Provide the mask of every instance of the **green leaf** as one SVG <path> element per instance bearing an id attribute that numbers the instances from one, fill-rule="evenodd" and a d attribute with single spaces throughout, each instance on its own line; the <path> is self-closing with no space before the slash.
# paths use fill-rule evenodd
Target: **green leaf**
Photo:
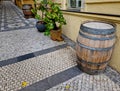
<path id="1" fill-rule="evenodd" d="M 45 30 L 44 34 L 45 36 L 49 36 L 50 34 L 50 30 Z"/>
<path id="2" fill-rule="evenodd" d="M 50 30 L 54 29 L 54 24 L 49 22 L 49 23 L 46 24 L 47 29 Z"/>
<path id="3" fill-rule="evenodd" d="M 31 11 L 34 15 L 38 12 L 37 11 L 36 9 L 31 9 Z"/>
<path id="4" fill-rule="evenodd" d="M 41 16 L 37 14 L 35 16 L 36 19 L 40 20 L 41 18 Z"/>
<path id="5" fill-rule="evenodd" d="M 46 15 L 47 18 L 52 19 L 52 14 L 49 12 L 47 12 Z"/>

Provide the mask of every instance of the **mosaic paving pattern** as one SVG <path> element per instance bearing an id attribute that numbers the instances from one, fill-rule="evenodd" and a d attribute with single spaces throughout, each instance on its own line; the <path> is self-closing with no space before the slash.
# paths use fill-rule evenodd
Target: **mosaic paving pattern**
<path id="1" fill-rule="evenodd" d="M 77 60 L 75 51 L 71 48 L 75 48 L 75 42 L 71 41 L 70 39 L 63 35 L 65 42 L 60 42 L 52 41 L 48 36 L 44 36 L 44 34 L 39 32 L 34 28 L 36 20 L 31 18 L 26 20 L 23 16 L 22 11 L 11 2 L 9 1 L 3 1 L 0 6 L 0 91 L 18 91 L 16 90 L 25 91 L 46 91 L 44 90 L 51 91 L 120 91 L 120 74 L 108 66 L 103 74 L 91 76 L 82 72 L 77 68 L 76 63 Z M 22 87 L 22 82 L 23 82 L 26 81 L 27 83 L 27 87 Z M 13 30 L 19 30 L 17 31 L 11 31 Z M 8 32 L 3 32 L 6 31 Z"/>
<path id="2" fill-rule="evenodd" d="M 77 44 L 66 36 L 64 35 L 61 36 L 63 37 L 65 42 L 66 42 L 66 44 L 70 46 L 74 49 L 75 49 L 75 45 Z"/>
<path id="3" fill-rule="evenodd" d="M 21 85 L 23 81 L 25 81 L 29 84 L 27 86 L 39 81 L 55 74 L 63 71 L 72 67 L 76 65 L 76 59 L 77 61 L 76 57 L 75 52 L 72 48 L 68 47 L 66 48 L 65 48 L 43 55 L 33 58 L 29 59 L 25 61 L 19 62 L 14 64 L 1 67 L 0 70 L 1 74 L 0 77 L 2 86 L 0 87 L 0 91 L 15 91 L 19 89 L 21 89 Z"/>
<path id="4" fill-rule="evenodd" d="M 114 83 L 118 84 L 120 87 L 120 73 L 119 73 L 113 69 L 109 66 L 107 66 L 105 71 L 104 74 L 108 77 L 113 81 L 114 81 Z"/>
<path id="5" fill-rule="evenodd" d="M 106 76 L 104 74 L 92 76 L 84 73 L 80 75 L 71 79 L 68 81 L 54 87 L 46 91 L 120 91 L 120 89 L 119 85 L 116 84 Z"/>
<path id="6" fill-rule="evenodd" d="M 44 54 L 52 52 L 66 47 L 67 46 L 69 45 L 66 44 L 62 44 L 64 45 L 60 45 L 52 47 L 42 50 L 31 53 L 30 53 L 16 57 L 12 58 L 6 60 L 0 61 L 0 67 L 12 64 L 19 62 L 24 61 L 27 59 L 28 59 L 42 55 L 44 55 Z"/>
<path id="7" fill-rule="evenodd" d="M 19 29 L 23 29 L 27 28 L 34 27 L 34 23 L 31 22 L 23 17 L 22 11 L 10 1 L 3 1 L 0 7 L 0 32 L 14 30 Z"/>
<path id="8" fill-rule="evenodd" d="M 39 33 L 35 28 L 31 28 L 27 29 L 23 29 L 18 31 L 14 31 L 2 32 L 0 34 L 0 61 L 15 57 L 26 54 L 42 50 L 53 47 L 59 45 L 65 44 L 65 42 L 60 42 L 52 41 L 48 36 L 44 36 L 44 34 L 43 33 Z"/>

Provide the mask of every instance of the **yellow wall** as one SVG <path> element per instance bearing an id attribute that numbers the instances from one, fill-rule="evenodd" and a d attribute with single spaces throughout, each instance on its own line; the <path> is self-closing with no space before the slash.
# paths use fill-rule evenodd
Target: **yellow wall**
<path id="1" fill-rule="evenodd" d="M 80 13 L 62 12 L 64 13 L 64 17 L 65 17 L 67 21 L 67 25 L 63 26 L 63 34 L 64 34 L 68 37 L 74 41 L 76 41 L 76 37 L 77 38 L 80 27 L 80 24 L 85 21 L 92 20 L 99 20 L 111 22 L 115 23 L 117 26 L 117 31 L 116 33 L 118 38 L 116 43 L 115 50 L 114 50 L 112 58 L 110 64 L 113 68 L 120 72 L 120 18 L 116 17 L 106 16 L 97 15 L 87 14 Z"/>
<path id="2" fill-rule="evenodd" d="M 22 5 L 25 4 L 32 4 L 32 7 L 34 7 L 34 1 L 32 0 L 16 0 L 16 2 L 17 6 L 21 8 L 22 10 Z"/>
<path id="3" fill-rule="evenodd" d="M 21 8 L 22 8 L 23 1 L 19 0 L 16 0 L 16 5 Z"/>
<path id="4" fill-rule="evenodd" d="M 59 4 L 62 10 L 66 10 L 68 8 L 66 6 L 67 0 L 54 0 L 54 2 Z"/>
<path id="5" fill-rule="evenodd" d="M 116 14 L 120 15 L 120 0 L 86 0 L 84 10 L 86 12 L 90 12 L 101 13 L 112 14 Z"/>
<path id="6" fill-rule="evenodd" d="M 118 70 L 119 73 L 120 71 L 120 24 L 117 24 L 117 30 L 116 35 L 117 33 L 117 39 L 116 43 L 113 54 L 111 61 L 112 60 L 110 63 L 110 65 Z"/>
<path id="7" fill-rule="evenodd" d="M 32 4 L 32 7 L 34 7 L 34 1 L 32 0 L 23 0 L 23 4 Z"/>
<path id="8" fill-rule="evenodd" d="M 119 2 L 120 0 L 85 0 L 86 3 L 96 3 L 103 2 L 101 3 L 112 2 Z"/>
<path id="9" fill-rule="evenodd" d="M 86 12 L 102 13 L 109 14 L 115 14 L 120 15 L 120 0 L 83 0 L 85 1 L 83 6 L 85 6 L 81 8 L 81 11 Z M 61 9 L 65 9 L 63 10 L 67 9 L 67 6 L 65 5 L 69 5 L 67 3 L 67 0 L 54 0 L 54 2 L 59 3 L 61 3 Z"/>

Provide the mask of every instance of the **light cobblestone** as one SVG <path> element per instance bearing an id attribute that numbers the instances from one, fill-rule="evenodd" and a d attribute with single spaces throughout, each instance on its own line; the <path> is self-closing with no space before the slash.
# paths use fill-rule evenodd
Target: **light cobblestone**
<path id="1" fill-rule="evenodd" d="M 68 47 L 67 48 L 61 49 L 54 52 L 53 52 L 43 55 L 33 58 L 20 62 L 13 64 L 5 66 L 4 65 L 1 69 L 2 77 L 1 81 L 2 79 L 2 89 L 9 91 L 10 89 L 15 91 L 19 89 L 21 89 L 21 83 L 24 81 L 28 82 L 28 85 L 30 85 L 41 80 L 46 78 L 50 76 L 63 71 L 72 67 L 76 65 L 76 61 L 77 59 L 75 53 L 75 52 L 72 48 Z M 71 64 L 66 64 L 66 63 L 70 63 Z M 62 55 L 62 59 L 60 58 Z M 70 58 L 71 60 L 67 59 Z M 66 57 L 67 56 L 69 57 Z"/>
<path id="2" fill-rule="evenodd" d="M 4 7 L 0 9 L 0 19 L 2 22 L 0 26 L 0 61 L 19 56 L 26 54 L 31 53 L 49 48 L 59 45 L 65 44 L 65 42 L 57 42 L 53 41 L 48 37 L 43 35 L 43 33 L 38 33 L 36 29 L 34 28 L 29 28 L 35 25 L 35 21 L 31 19 L 28 20 L 24 19 L 22 14 L 20 10 L 11 3 L 9 1 L 5 1 L 3 5 L 4 5 Z M 75 51 L 69 47 L 60 50 L 43 55 L 25 60 L 21 62 L 16 63 L 4 66 L 0 68 L 0 91 L 16 91 L 23 88 L 21 83 L 25 81 L 29 84 L 26 85 L 28 86 L 40 81 L 53 75 L 61 72 L 77 65 L 76 63 L 77 57 L 76 59 Z M 46 91 L 120 91 L 120 74 L 119 74 L 114 70 L 109 67 L 107 67 L 104 74 L 92 76 L 87 74 L 83 73 L 69 80 L 51 88 Z M 71 42 L 71 40 L 70 40 L 64 36 L 66 43 L 74 48 L 75 48 L 75 43 Z M 3 32 L 7 30 L 18 30 L 16 31 Z M 13 8 L 15 9 L 6 9 L 11 6 L 15 7 Z M 26 23 L 28 25 L 29 29 L 23 29 L 26 27 Z"/>
<path id="3" fill-rule="evenodd" d="M 18 31 L 17 31 L 1 32 L 0 35 L 0 61 L 15 57 L 22 55 L 23 55 L 34 52 L 49 48 L 60 45 L 65 44 L 65 42 L 59 42 L 53 41 L 48 37 L 43 35 L 45 34 L 41 33 L 38 33 L 36 29 L 34 28 L 30 28 L 32 29 L 25 29 Z M 46 60 L 48 60 L 47 58 Z M 44 44 L 46 45 L 43 45 Z"/>
<path id="4" fill-rule="evenodd" d="M 51 88 L 48 90 L 46 91 L 66 91 L 65 88 L 65 87 L 68 83 L 70 86 L 69 90 L 67 91 L 120 91 L 120 86 L 117 84 L 116 84 L 106 76 L 104 74 L 92 76 L 84 73 L 82 73 L 82 74 L 71 79 L 52 88 Z"/>

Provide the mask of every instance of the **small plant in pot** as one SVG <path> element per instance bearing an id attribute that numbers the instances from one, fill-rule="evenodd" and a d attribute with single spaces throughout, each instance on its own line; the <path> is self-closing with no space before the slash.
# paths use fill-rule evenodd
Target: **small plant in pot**
<path id="1" fill-rule="evenodd" d="M 51 39 L 57 41 L 62 41 L 63 39 L 61 35 L 62 35 L 62 29 L 61 31 L 62 25 L 65 25 L 66 23 L 66 22 L 65 18 L 64 18 L 62 13 L 58 4 L 51 1 L 48 1 L 47 4 L 48 7 L 46 11 L 45 12 L 44 22 L 46 23 L 46 28 L 45 35 L 49 35 L 50 34 Z"/>
<path id="2" fill-rule="evenodd" d="M 46 7 L 46 2 L 43 1 L 45 0 L 41 1 L 40 2 L 38 6 L 36 6 L 37 5 L 36 0 L 34 0 L 34 4 L 35 2 L 34 6 L 35 4 L 35 8 L 34 8 L 31 10 L 32 12 L 35 16 L 35 17 L 38 21 L 36 23 L 36 28 L 37 28 L 39 32 L 45 32 L 46 26 L 45 27 L 45 22 L 43 20 L 45 11 L 47 10 Z M 41 11 L 42 12 L 42 16 L 41 17 L 38 13 L 38 11 Z"/>

